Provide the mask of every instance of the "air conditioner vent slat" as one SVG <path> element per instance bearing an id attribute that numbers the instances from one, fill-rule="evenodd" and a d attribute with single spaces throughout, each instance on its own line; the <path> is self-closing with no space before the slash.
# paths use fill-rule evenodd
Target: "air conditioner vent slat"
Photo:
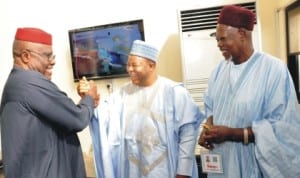
<path id="1" fill-rule="evenodd" d="M 180 19 L 181 24 L 181 28 L 182 32 L 194 31 L 201 30 L 212 29 L 216 28 L 218 16 L 223 6 L 216 6 L 218 7 L 203 8 L 188 10 L 184 10 L 180 12 L 180 16 L 181 20 Z M 235 4 L 249 9 L 256 13 L 255 6 L 255 2 L 251 2 L 247 3 Z"/>

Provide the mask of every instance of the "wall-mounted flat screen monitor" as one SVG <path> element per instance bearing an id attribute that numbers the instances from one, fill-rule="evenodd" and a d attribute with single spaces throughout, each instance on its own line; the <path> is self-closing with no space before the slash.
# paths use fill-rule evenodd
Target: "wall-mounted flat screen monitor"
<path id="1" fill-rule="evenodd" d="M 89 80 L 106 79 L 112 78 L 127 77 L 128 75 L 126 70 L 128 55 L 130 51 L 133 41 L 137 39 L 143 40 L 145 39 L 144 32 L 143 19 L 135 20 L 88 27 L 69 30 L 69 39 L 71 55 L 73 75 L 75 83 L 84 76 Z"/>

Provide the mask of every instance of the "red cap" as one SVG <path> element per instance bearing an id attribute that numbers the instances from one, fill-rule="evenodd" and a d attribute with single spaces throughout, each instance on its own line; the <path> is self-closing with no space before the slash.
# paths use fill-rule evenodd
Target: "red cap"
<path id="1" fill-rule="evenodd" d="M 44 44 L 48 45 L 52 45 L 52 35 L 40 29 L 36 28 L 31 28 L 25 27 L 27 28 L 18 28 L 15 35 L 15 39 L 18 40 L 27 41 L 31 42 Z"/>
<path id="2" fill-rule="evenodd" d="M 251 10 L 238 6 L 230 5 L 226 5 L 228 6 L 224 6 L 221 11 L 218 19 L 218 23 L 221 24 L 227 25 L 238 28 L 244 28 L 251 31 L 253 30 L 255 19 L 255 14 Z"/>

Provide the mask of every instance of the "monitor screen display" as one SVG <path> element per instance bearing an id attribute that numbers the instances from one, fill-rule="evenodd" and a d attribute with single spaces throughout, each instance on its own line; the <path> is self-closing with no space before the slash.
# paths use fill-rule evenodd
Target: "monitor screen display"
<path id="1" fill-rule="evenodd" d="M 135 20 L 123 22 L 108 24 L 69 30 L 69 38 L 74 82 L 78 81 L 84 76 L 90 80 L 124 77 L 128 76 L 126 69 L 128 55 L 130 51 L 133 41 L 137 39 L 144 40 L 144 33 L 143 20 Z"/>

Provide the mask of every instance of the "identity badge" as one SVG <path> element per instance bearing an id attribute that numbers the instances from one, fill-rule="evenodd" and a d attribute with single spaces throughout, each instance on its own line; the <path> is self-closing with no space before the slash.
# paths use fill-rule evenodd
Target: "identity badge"
<path id="1" fill-rule="evenodd" d="M 204 153 L 206 154 L 201 154 L 202 170 L 203 172 L 210 173 L 223 173 L 222 161 L 221 156 L 220 154 L 212 154 Z"/>

